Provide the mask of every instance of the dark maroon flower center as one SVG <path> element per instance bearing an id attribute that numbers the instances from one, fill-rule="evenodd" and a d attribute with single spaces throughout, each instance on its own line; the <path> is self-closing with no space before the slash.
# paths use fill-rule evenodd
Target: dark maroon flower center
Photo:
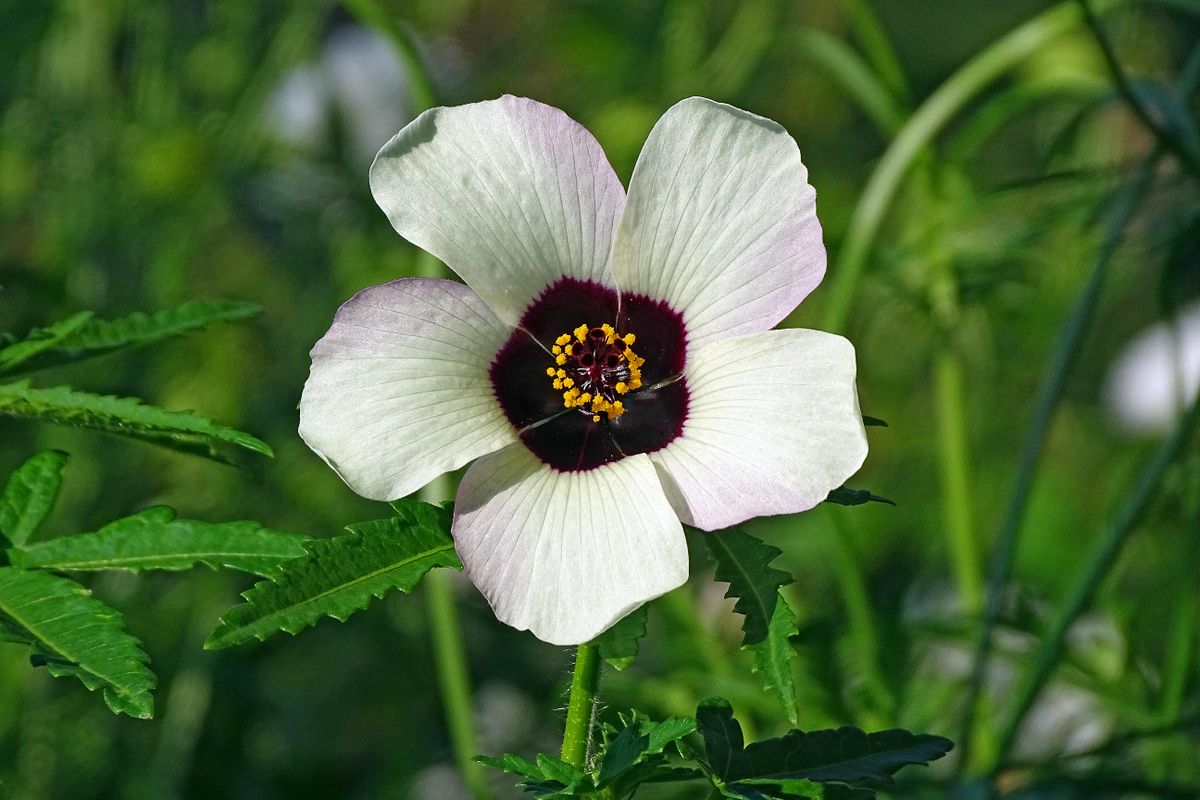
<path id="1" fill-rule="evenodd" d="M 594 282 L 563 278 L 545 289 L 526 311 L 517 327 L 491 363 L 490 374 L 496 398 L 525 445 L 545 463 L 560 471 L 588 470 L 630 455 L 662 449 L 680 434 L 687 414 L 688 392 L 682 373 L 686 350 L 686 335 L 681 315 L 662 302 L 638 294 L 619 297 L 613 290 Z"/>

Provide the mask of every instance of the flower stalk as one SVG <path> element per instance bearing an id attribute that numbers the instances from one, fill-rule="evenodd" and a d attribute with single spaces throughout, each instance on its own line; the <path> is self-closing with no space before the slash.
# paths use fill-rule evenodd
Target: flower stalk
<path id="1" fill-rule="evenodd" d="M 586 769 L 591 740 L 600 672 L 600 659 L 598 647 L 593 644 L 578 645 L 569 696 L 562 748 L 562 760 L 580 769 Z"/>

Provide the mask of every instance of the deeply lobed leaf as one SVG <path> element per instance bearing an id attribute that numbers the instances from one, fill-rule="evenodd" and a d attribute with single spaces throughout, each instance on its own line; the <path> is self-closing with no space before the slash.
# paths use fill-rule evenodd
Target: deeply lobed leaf
<path id="1" fill-rule="evenodd" d="M 90 690 L 100 689 L 108 706 L 115 712 L 145 719 L 153 715 L 152 689 L 157 681 L 146 665 L 148 660 L 137 639 L 125 632 L 121 614 L 93 597 L 87 589 L 70 580 L 44 572 L 0 566 L 0 616 L 4 621 L 5 638 L 10 641 L 24 639 L 34 648 L 34 664 L 44 664 L 54 676 L 75 676 Z"/>
<path id="2" fill-rule="evenodd" d="M 38 453 L 12 473 L 0 497 L 0 533 L 13 545 L 22 546 L 36 530 L 53 506 L 61 486 L 61 473 L 68 461 L 67 453 L 52 450 Z"/>
<path id="3" fill-rule="evenodd" d="M 144 404 L 139 399 L 97 395 L 62 386 L 51 388 L 35 388 L 25 381 L 0 385 L 0 414 L 105 431 L 224 461 L 217 445 L 232 445 L 270 456 L 272 452 L 269 446 L 249 434 L 219 425 L 204 417 L 188 412 L 175 412 Z"/>
<path id="4" fill-rule="evenodd" d="M 61 571 L 121 570 L 138 571 L 149 569 L 183 570 L 201 563 L 213 568 L 226 567 L 265 576 L 271 573 L 284 561 L 304 556 L 303 536 L 266 529 L 256 522 L 245 521 L 213 523 L 177 518 L 173 510 L 166 507 L 154 507 L 106 525 L 96 532 L 61 537 L 9 551 L 13 566 Z"/>
<path id="5" fill-rule="evenodd" d="M 204 645 L 209 649 L 218 649 L 266 637 L 280 630 L 295 634 L 326 616 L 342 621 L 393 589 L 409 592 L 430 568 L 443 567 L 462 569 L 449 534 L 449 510 L 418 501 L 396 502 L 396 517 L 348 526 L 349 534 L 331 539 L 304 541 L 305 556 L 281 563 L 277 570 L 243 594 L 246 602 L 229 610 Z"/>
<path id="6" fill-rule="evenodd" d="M 737 598 L 733 611 L 744 616 L 743 631 L 743 645 L 757 644 L 767 638 L 769 626 L 779 597 L 779 589 L 793 581 L 792 575 L 769 565 L 782 551 L 736 528 L 731 528 L 719 533 L 705 535 L 704 539 L 716 562 L 715 580 L 729 583 L 725 598 Z"/>
<path id="7" fill-rule="evenodd" d="M 84 312 L 47 328 L 31 331 L 25 338 L 0 350 L 0 374 L 26 372 L 74 362 L 131 347 L 142 346 L 195 331 L 216 323 L 245 319 L 261 313 L 261 308 L 254 304 L 236 301 L 215 300 L 211 301 L 190 301 L 178 307 L 148 314 L 137 312 L 111 321 L 94 319 L 90 312 Z"/>
<path id="8" fill-rule="evenodd" d="M 927 763 L 943 757 L 954 745 L 942 737 L 896 729 L 868 733 L 853 727 L 807 732 L 793 730 L 781 737 L 760 741 L 744 747 L 741 727 L 733 717 L 729 703 L 719 698 L 709 698 L 697 709 L 697 719 L 709 765 L 722 780 L 734 784 L 753 778 L 758 785 L 796 780 L 853 784 L 860 782 L 891 783 L 893 774 L 904 766 Z"/>
<path id="9" fill-rule="evenodd" d="M 765 689 L 776 697 L 792 725 L 799 725 L 796 685 L 793 673 L 793 664 L 797 657 L 790 638 L 797 633 L 797 618 L 781 592 L 777 599 L 776 606 L 769 622 L 767 636 L 762 641 L 746 646 L 754 654 L 754 671 L 759 674 Z"/>

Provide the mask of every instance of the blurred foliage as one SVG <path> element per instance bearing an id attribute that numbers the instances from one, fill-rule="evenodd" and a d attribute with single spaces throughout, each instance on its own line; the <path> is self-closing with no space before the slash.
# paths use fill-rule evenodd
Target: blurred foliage
<path id="1" fill-rule="evenodd" d="M 296 408 L 312 347 L 340 302 L 364 286 L 429 270 L 427 259 L 395 235 L 369 195 L 365 171 L 375 149 L 418 111 L 410 62 L 357 17 L 368 6 L 410 36 L 442 103 L 467 102 L 510 92 L 560 106 L 595 132 L 625 180 L 654 120 L 678 98 L 701 93 L 779 120 L 801 143 L 835 265 L 865 186 L 907 119 L 963 65 L 1052 4 L 1041 0 L 939 2 L 639 0 L 378 0 L 374 3 L 92 0 L 0 1 L 0 330 L 21 333 L 88 309 L 105 318 L 202 299 L 241 297 L 266 309 L 259 320 L 57 369 L 64 382 L 169 408 L 194 408 L 265 440 L 277 454 L 239 469 L 85 432 L 0 419 L 0 475 L 43 448 L 71 452 L 73 470 L 49 524 L 73 531 L 159 503 L 197 519 L 248 519 L 326 539 L 350 520 L 379 518 L 384 507 L 355 497 L 296 436 Z M 956 738 L 979 622 L 968 588 L 983 575 L 1015 478 L 1019 448 L 1057 336 L 1106 234 L 1109 198 L 1153 146 L 1151 133 L 1122 103 L 1092 35 L 1076 21 L 969 97 L 904 173 L 856 288 L 844 329 L 857 346 L 863 411 L 890 424 L 871 429 L 872 455 L 856 482 L 896 501 L 757 521 L 746 529 L 784 551 L 774 563 L 797 579 L 781 591 L 794 615 L 799 727 L 903 725 Z M 389 596 L 380 610 L 253 647 L 206 653 L 202 642 L 248 581 L 203 570 L 183 576 L 104 574 L 88 582 L 96 596 L 123 609 L 161 677 L 154 722 L 116 718 L 75 687 L 30 669 L 18 648 L 0 648 L 0 795 L 15 798 L 451 798 L 465 795 L 453 768 L 420 593 Z M 1070 628 L 1063 660 L 1034 706 L 997 785 L 1015 797 L 1177 796 L 1200 784 L 1199 480 L 1196 449 L 1173 466 L 1084 616 Z M 1123 432 L 1104 411 L 1102 383 L 1120 346 L 1163 312 L 1163 300 L 1195 292 L 1196 182 L 1167 157 L 1127 230 L 1053 420 L 1007 585 L 973 751 L 982 765 L 1034 648 L 1154 444 Z M 691 584 L 653 604 L 637 661 L 605 676 L 604 703 L 644 709 L 656 719 L 688 715 L 710 693 L 730 697 L 750 740 L 792 727 L 760 680 L 697 536 Z M 456 582 L 484 752 L 555 751 L 568 654 L 499 625 L 470 586 Z M 1200 33 L 1194 2 L 1125 7 L 1102 18 L 1124 68 L 1139 80 L 1174 81 Z M 831 300 L 827 282 L 790 321 L 820 328 Z M 947 456 L 946 403 L 960 403 L 962 464 Z M 958 372 L 959 400 L 942 374 L 947 353 Z M 922 779 L 949 781 L 954 754 Z M 494 775 L 496 797 L 517 796 L 508 779 Z"/>

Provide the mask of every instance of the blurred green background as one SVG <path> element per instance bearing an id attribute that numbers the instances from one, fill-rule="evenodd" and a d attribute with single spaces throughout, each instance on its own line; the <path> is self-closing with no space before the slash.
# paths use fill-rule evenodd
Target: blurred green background
<path id="1" fill-rule="evenodd" d="M 872 456 L 854 483 L 897 501 L 754 522 L 749 529 L 782 548 L 801 625 L 803 727 L 905 725 L 955 737 L 977 629 L 981 581 L 1017 471 L 1018 452 L 1057 334 L 1106 234 L 1104 207 L 1154 141 L 1121 101 L 1090 31 L 1043 0 L 756 0 L 740 3 L 668 0 L 380 0 L 373 2 L 0 0 L 0 329 L 18 333 L 86 308 L 108 316 L 221 296 L 258 302 L 266 311 L 257 320 L 37 377 L 203 413 L 266 439 L 277 457 L 230 468 L 113 437 L 0 419 L 0 476 L 47 446 L 72 454 L 64 492 L 47 530 L 80 532 L 157 502 L 207 521 L 242 518 L 322 537 L 387 510 L 355 496 L 297 438 L 297 406 L 311 348 L 341 302 L 360 288 L 428 268 L 373 204 L 365 176 L 374 151 L 421 109 L 424 66 L 440 103 L 459 104 L 512 92 L 561 107 L 595 133 L 624 180 L 656 118 L 677 99 L 699 93 L 780 121 L 801 144 L 831 255 L 830 275 L 789 322 L 842 329 L 858 347 L 862 411 L 890 423 L 870 430 Z M 90 582 L 96 594 L 125 612 L 160 674 L 156 720 L 117 718 L 80 686 L 29 668 L 25 650 L 0 644 L 0 796 L 7 798 L 465 798 L 455 771 L 434 672 L 422 592 L 392 596 L 348 621 L 213 654 L 201 642 L 249 581 L 201 569 L 180 575 L 109 576 Z M 1200 784 L 1196 724 L 1092 758 L 1060 760 L 1130 730 L 1170 724 L 1200 710 L 1200 661 L 1197 657 L 1200 459 L 1193 448 L 1167 475 L 1156 501 L 1068 639 L 1068 653 L 1029 717 L 1002 785 L 1018 792 L 1047 760 L 1060 778 L 1103 768 L 1130 776 L 1135 798 Z M 984 710 L 1003 708 L 1035 642 L 1165 424 L 1126 419 L 1111 407 L 1107 378 L 1123 347 L 1184 291 L 1165 281 L 1198 269 L 1179 243 L 1200 209 L 1195 180 L 1168 157 L 1118 253 L 1046 444 L 1008 588 Z M 738 627 L 696 541 L 691 584 L 654 605 L 642 655 L 627 672 L 607 674 L 602 698 L 614 710 L 635 704 L 653 714 L 689 713 L 701 696 L 724 693 L 761 735 L 788 728 L 738 649 Z M 475 590 L 456 581 L 484 752 L 556 750 L 569 653 L 497 624 Z M 956 100 L 888 198 L 840 320 L 832 288 L 879 168 L 911 114 L 1019 25 L 1052 18 L 1041 39 Z M 1196 4 L 1184 1 L 1122 6 L 1103 20 L 1130 75 L 1172 81 L 1200 36 Z M 1067 784 L 1028 797 L 1094 797 Z M 496 798 L 517 796 L 507 776 L 491 775 Z"/>

